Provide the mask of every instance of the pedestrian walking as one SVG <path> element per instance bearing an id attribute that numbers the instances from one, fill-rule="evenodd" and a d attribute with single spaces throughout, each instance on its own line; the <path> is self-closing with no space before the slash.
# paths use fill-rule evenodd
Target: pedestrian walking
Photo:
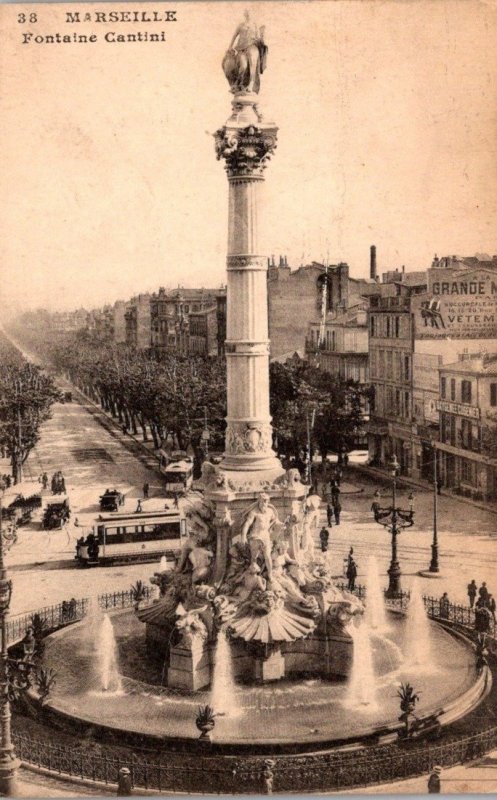
<path id="1" fill-rule="evenodd" d="M 339 502 L 340 493 L 340 489 L 337 483 L 335 481 L 334 484 L 331 488 L 332 505 L 333 504 L 334 505 L 338 502 Z"/>
<path id="2" fill-rule="evenodd" d="M 474 578 L 467 586 L 467 592 L 469 600 L 470 608 L 473 608 L 477 592 L 477 586 Z"/>
<path id="3" fill-rule="evenodd" d="M 335 520 L 336 526 L 340 525 L 340 521 L 341 505 L 339 500 L 338 500 L 333 504 L 333 509 Z"/>
<path id="4" fill-rule="evenodd" d="M 329 536 L 329 532 L 326 527 L 323 526 L 319 534 L 320 542 L 321 546 L 321 550 L 323 553 L 328 551 Z"/>
<path id="5" fill-rule="evenodd" d="M 332 528 L 333 514 L 333 506 L 330 501 L 327 504 L 327 517 L 328 527 Z"/>
<path id="6" fill-rule="evenodd" d="M 349 561 L 347 570 L 348 588 L 349 592 L 353 592 L 355 588 L 355 582 L 357 575 L 357 567 L 356 563 L 352 557 Z"/>
<path id="7" fill-rule="evenodd" d="M 440 616 L 447 619 L 449 617 L 450 601 L 448 597 L 448 593 L 444 592 L 439 602 L 440 612 Z"/>
<path id="8" fill-rule="evenodd" d="M 442 770 L 441 766 L 435 766 L 432 772 L 429 777 L 428 782 L 428 793 L 440 793 L 441 789 L 441 780 L 440 778 Z"/>
<path id="9" fill-rule="evenodd" d="M 439 477 L 436 482 L 437 494 L 440 495 L 441 495 L 441 491 L 443 483 L 442 484 L 442 479 Z"/>
<path id="10" fill-rule="evenodd" d="M 347 559 L 347 564 L 351 564 L 349 563 L 353 560 L 353 556 L 354 550 L 352 546 L 351 545 L 350 550 Z"/>
<path id="11" fill-rule="evenodd" d="M 48 485 L 48 476 L 46 472 L 45 471 L 42 475 L 42 485 L 44 490 L 46 490 Z"/>
<path id="12" fill-rule="evenodd" d="M 138 499 L 137 505 L 135 513 L 141 513 L 142 511 L 142 504 L 140 499 Z"/>
<path id="13" fill-rule="evenodd" d="M 123 796 L 127 797 L 132 795 L 132 790 L 131 773 L 128 767 L 120 767 L 118 774 L 118 783 L 117 792 L 116 796 Z"/>
<path id="14" fill-rule="evenodd" d="M 483 582 L 479 590 L 479 603 L 480 607 L 486 607 L 489 593 L 487 587 L 486 582 Z"/>
<path id="15" fill-rule="evenodd" d="M 143 486 L 143 491 L 144 499 L 148 499 L 149 495 L 149 483 L 147 482 L 145 482 Z"/>
<path id="16" fill-rule="evenodd" d="M 174 508 L 179 508 L 179 497 L 177 492 L 174 492 L 173 495 Z"/>
<path id="17" fill-rule="evenodd" d="M 492 613 L 493 620 L 495 626 L 496 618 L 495 614 L 496 612 L 496 603 L 495 599 L 491 593 L 488 595 L 487 606 L 488 610 Z"/>

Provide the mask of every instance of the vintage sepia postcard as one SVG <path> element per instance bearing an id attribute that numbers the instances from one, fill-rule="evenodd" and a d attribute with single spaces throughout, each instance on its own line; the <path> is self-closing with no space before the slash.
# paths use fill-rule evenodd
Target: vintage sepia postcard
<path id="1" fill-rule="evenodd" d="M 497 6 L 495 0 L 159 2 L 7 3 L 0 5 L 0 512 L 0 795 L 51 797 L 148 794 L 356 794 L 494 793 L 497 788 Z"/>

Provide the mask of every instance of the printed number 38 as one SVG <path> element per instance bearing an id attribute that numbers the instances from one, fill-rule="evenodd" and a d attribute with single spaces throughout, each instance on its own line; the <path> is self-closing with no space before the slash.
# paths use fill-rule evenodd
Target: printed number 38
<path id="1" fill-rule="evenodd" d="M 25 23 L 28 21 L 31 23 L 36 23 L 37 21 L 37 15 L 34 13 L 29 14 L 29 16 L 23 13 L 19 13 L 21 14 L 18 14 L 18 23 L 21 24 Z"/>

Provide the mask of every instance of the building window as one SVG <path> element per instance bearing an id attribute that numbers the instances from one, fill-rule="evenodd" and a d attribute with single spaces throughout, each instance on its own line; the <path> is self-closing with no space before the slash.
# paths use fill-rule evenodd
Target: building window
<path id="1" fill-rule="evenodd" d="M 376 320 L 375 316 L 371 316 L 370 321 L 370 333 L 371 337 L 375 337 L 376 335 L 375 328 L 376 330 Z"/>
<path id="2" fill-rule="evenodd" d="M 400 403 L 401 399 L 401 394 L 399 389 L 396 389 L 395 396 L 395 413 L 397 417 L 399 417 L 401 413 Z"/>
<path id="3" fill-rule="evenodd" d="M 405 356 L 404 359 L 404 379 L 407 381 L 411 380 L 410 379 L 410 360 L 409 356 Z"/>
<path id="4" fill-rule="evenodd" d="M 443 377 L 441 379 L 441 388 L 440 390 L 441 394 L 441 398 L 444 399 L 446 398 L 446 379 L 447 378 Z"/>
<path id="5" fill-rule="evenodd" d="M 388 376 L 390 380 L 392 379 L 393 371 L 393 351 L 388 349 L 387 354 L 387 368 Z"/>
<path id="6" fill-rule="evenodd" d="M 470 380 L 463 380 L 461 384 L 461 402 L 469 404 L 471 403 L 472 387 Z"/>
<path id="7" fill-rule="evenodd" d="M 456 417 L 452 415 L 450 417 L 450 442 L 451 446 L 456 446 Z"/>
<path id="8" fill-rule="evenodd" d="M 491 383 L 490 386 L 490 405 L 494 407 L 497 406 L 497 383 Z"/>
<path id="9" fill-rule="evenodd" d="M 473 445 L 473 429 L 471 421 L 463 418 L 461 421 L 461 430 L 460 434 L 462 447 L 466 449 L 472 449 Z"/>
<path id="10" fill-rule="evenodd" d="M 405 416 L 408 420 L 411 416 L 410 411 L 410 396 L 409 392 L 405 392 L 404 394 L 405 410 Z"/>
<path id="11" fill-rule="evenodd" d="M 474 485 L 474 468 L 473 462 L 467 459 L 461 459 L 461 478 L 463 482 L 470 485 Z"/>
<path id="12" fill-rule="evenodd" d="M 442 412 L 440 416 L 441 416 L 440 422 L 441 426 L 441 441 L 446 444 L 447 432 L 447 419 L 446 415 Z"/>
<path id="13" fill-rule="evenodd" d="M 456 399 L 456 381 L 453 377 L 450 382 L 450 388 L 451 398 L 450 396 L 451 401 L 455 401 Z"/>
<path id="14" fill-rule="evenodd" d="M 388 339 L 391 335 L 391 321 L 389 316 L 387 316 L 386 319 L 386 335 Z"/>
<path id="15" fill-rule="evenodd" d="M 398 316 L 396 316 L 395 319 L 395 337 L 398 338 L 399 338 L 400 325 L 400 320 Z"/>

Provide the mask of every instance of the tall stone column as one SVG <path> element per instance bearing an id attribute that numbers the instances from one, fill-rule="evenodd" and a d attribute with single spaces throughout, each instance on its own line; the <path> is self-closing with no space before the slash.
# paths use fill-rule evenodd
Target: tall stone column
<path id="1" fill-rule="evenodd" d="M 225 126 L 215 134 L 217 157 L 224 159 L 229 184 L 228 248 L 227 265 L 227 336 L 225 347 L 227 360 L 227 421 L 225 458 L 220 467 L 227 472 L 256 472 L 259 479 L 273 480 L 284 472 L 272 448 L 272 431 L 269 404 L 269 356 L 267 278 L 267 258 L 260 253 L 258 238 L 258 219 L 265 168 L 276 147 L 277 129 L 274 123 L 266 122 L 259 112 L 256 93 L 236 93 L 232 103 L 233 111 Z"/>

